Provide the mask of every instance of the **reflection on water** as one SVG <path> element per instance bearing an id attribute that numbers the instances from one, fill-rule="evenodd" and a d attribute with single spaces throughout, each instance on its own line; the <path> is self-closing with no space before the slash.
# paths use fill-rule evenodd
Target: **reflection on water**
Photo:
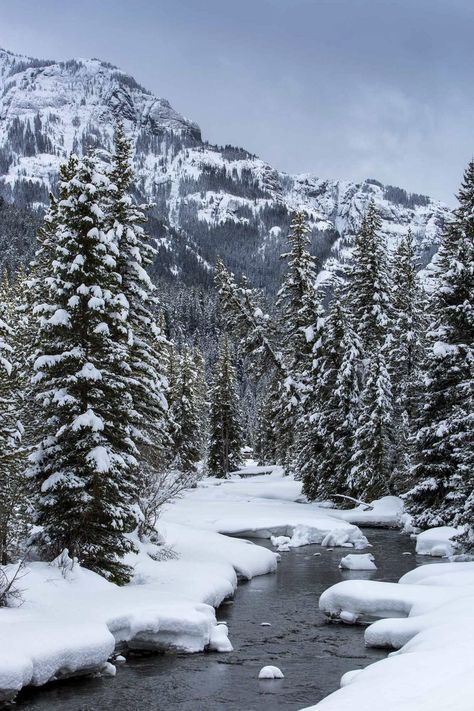
<path id="1" fill-rule="evenodd" d="M 362 667 L 385 656 L 382 650 L 365 649 L 361 627 L 327 623 L 318 608 L 319 594 L 329 586 L 344 579 L 370 579 L 394 581 L 421 562 L 413 555 L 402 555 L 407 551 L 414 552 L 410 538 L 395 531 L 368 529 L 365 533 L 373 545 L 371 549 L 378 567 L 377 571 L 341 571 L 337 565 L 347 549 L 326 550 L 314 545 L 283 552 L 277 573 L 256 578 L 239 586 L 232 604 L 224 603 L 218 611 L 219 619 L 227 621 L 234 652 L 228 654 L 158 655 L 131 659 L 119 669 L 115 678 L 83 679 L 67 681 L 21 694 L 17 709 L 39 711 L 294 711 L 317 701 L 338 688 L 341 675 L 349 670 Z M 261 667 L 270 664 L 280 667 L 286 676 L 282 680 L 258 681 L 257 676 Z M 271 547 L 269 542 L 259 540 L 257 544 Z"/>

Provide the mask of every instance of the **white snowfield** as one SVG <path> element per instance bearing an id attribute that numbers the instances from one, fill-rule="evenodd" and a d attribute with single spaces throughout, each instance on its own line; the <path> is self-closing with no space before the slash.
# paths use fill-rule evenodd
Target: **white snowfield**
<path id="1" fill-rule="evenodd" d="M 344 581 L 329 588 L 320 598 L 320 607 L 329 615 L 353 622 L 371 618 L 381 618 L 366 629 L 365 638 L 367 645 L 399 650 L 362 670 L 355 670 L 344 675 L 341 681 L 341 689 L 311 708 L 323 711 L 394 711 L 471 711 L 474 707 L 474 657 L 472 650 L 474 635 L 474 562 L 455 563 L 424 565 L 403 576 L 398 584 L 367 581 Z"/>
<path id="2" fill-rule="evenodd" d="M 25 601 L 21 607 L 2 609 L 0 615 L 0 700 L 11 698 L 25 685 L 39 685 L 64 676 L 100 671 L 111 673 L 107 660 L 116 648 L 161 650 L 171 648 L 195 653 L 207 648 L 223 652 L 232 651 L 225 624 L 217 624 L 214 608 L 235 591 L 238 575 L 246 578 L 275 571 L 277 563 L 276 554 L 245 541 L 229 538 L 213 532 L 166 523 L 167 544 L 172 546 L 180 558 L 158 562 L 151 559 L 142 545 L 139 555 L 129 555 L 127 562 L 135 567 L 134 583 L 120 588 L 92 572 L 77 566 L 65 578 L 58 568 L 42 562 L 29 564 L 19 584 Z"/>
<path id="3" fill-rule="evenodd" d="M 402 501 L 396 497 L 386 497 L 372 503 L 373 508 L 367 511 L 363 505 L 347 510 L 339 510 L 315 503 L 307 503 L 302 493 L 302 484 L 291 477 L 284 476 L 280 467 L 275 467 L 271 474 L 244 478 L 234 476 L 226 480 L 211 478 L 203 480 L 197 487 L 167 509 L 164 519 L 201 527 L 227 534 L 257 538 L 286 537 L 291 540 L 285 542 L 290 548 L 313 544 L 331 547 L 339 546 L 360 549 L 368 547 L 368 541 L 355 524 L 395 526 L 400 524 Z"/>
<path id="4" fill-rule="evenodd" d="M 283 476 L 277 467 L 270 475 L 224 481 L 214 479 L 204 480 L 197 488 L 189 490 L 181 499 L 167 506 L 158 525 L 167 545 L 177 554 L 176 559 L 157 562 L 147 554 L 147 547 L 141 544 L 138 554 L 130 554 L 125 561 L 134 567 L 134 581 L 121 589 L 97 575 L 76 565 L 65 578 L 58 568 L 42 562 L 29 563 L 20 582 L 24 603 L 21 607 L 2 609 L 0 615 L 0 700 L 13 697 L 25 685 L 39 685 L 64 676 L 95 672 L 111 673 L 110 657 L 115 649 L 142 648 L 157 650 L 172 648 L 194 653 L 209 648 L 223 653 L 232 649 L 226 625 L 217 625 L 214 608 L 234 592 L 239 577 L 247 578 L 275 571 L 278 555 L 263 547 L 224 534 L 264 537 L 288 535 L 288 547 L 313 543 L 354 548 L 365 547 L 368 542 L 357 527 L 338 517 L 335 510 L 297 502 L 301 498 L 301 484 Z"/>

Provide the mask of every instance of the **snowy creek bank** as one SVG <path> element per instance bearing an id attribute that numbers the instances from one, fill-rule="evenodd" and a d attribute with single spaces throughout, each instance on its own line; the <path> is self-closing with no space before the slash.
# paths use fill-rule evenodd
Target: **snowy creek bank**
<path id="1" fill-rule="evenodd" d="M 307 503 L 302 496 L 301 483 L 283 475 L 281 468 L 275 467 L 271 473 L 245 478 L 234 476 L 226 480 L 208 478 L 166 507 L 160 519 L 159 528 L 169 554 L 162 560 L 153 559 L 157 548 L 134 539 L 139 552 L 127 555 L 126 561 L 134 570 L 133 582 L 121 589 L 78 565 L 68 572 L 42 562 L 28 564 L 20 583 L 24 601 L 21 607 L 0 610 L 0 698 L 12 698 L 25 686 L 38 686 L 67 677 L 103 673 L 109 676 L 115 671 L 110 662 L 114 652 L 133 652 L 142 651 L 186 653 L 208 651 L 228 652 L 232 651 L 234 628 L 229 637 L 227 625 L 217 622 L 215 609 L 236 591 L 238 579 L 247 580 L 276 571 L 278 557 L 269 544 L 256 545 L 237 536 L 262 539 L 285 535 L 286 544 L 279 550 L 292 551 L 318 543 L 327 554 L 336 546 L 335 572 L 322 571 L 317 580 L 319 592 L 341 578 L 337 568 L 341 553 L 367 548 L 367 537 L 352 521 L 362 517 L 373 525 L 395 525 L 400 515 L 400 500 L 388 496 L 373 504 L 368 511 L 365 506 L 343 511 Z M 313 584 L 306 593 L 314 598 Z"/>
<path id="2" fill-rule="evenodd" d="M 313 544 L 283 552 L 275 574 L 255 577 L 238 585 L 233 599 L 224 600 L 217 610 L 217 621 L 227 623 L 233 652 L 226 654 L 171 654 L 147 656 L 128 656 L 127 663 L 119 666 L 115 678 L 74 679 L 34 690 L 25 690 L 18 698 L 17 706 L 32 711 L 69 711 L 161 709 L 168 711 L 252 711 L 293 711 L 317 702 L 338 688 L 341 676 L 351 669 L 362 668 L 386 655 L 384 651 L 365 648 L 362 629 L 357 626 L 328 624 L 325 615 L 318 609 L 318 598 L 325 589 L 338 582 L 358 578 L 393 581 L 415 566 L 413 541 L 398 532 L 380 529 L 362 532 L 370 535 L 371 551 L 377 561 L 378 571 L 341 571 L 338 566 L 345 548 L 328 549 Z M 270 681 L 257 679 L 259 670 L 268 664 L 283 670 L 284 678 Z M 273 546 L 269 540 L 258 539 L 258 545 L 252 546 L 236 539 L 226 539 L 269 555 Z M 409 550 L 413 555 L 403 556 Z"/>
<path id="3" fill-rule="evenodd" d="M 23 605 L 0 610 L 0 700 L 10 700 L 25 686 L 38 686 L 66 677 L 105 672 L 108 676 L 113 672 L 109 661 L 114 651 L 199 652 L 207 649 L 224 653 L 232 649 L 225 626 L 217 623 L 215 609 L 227 598 L 233 596 L 239 578 L 246 579 L 275 571 L 277 563 L 277 554 L 256 545 L 208 531 L 166 523 L 168 549 L 175 555 L 167 560 L 156 561 L 149 557 L 147 547 L 136 541 L 139 553 L 127 555 L 127 562 L 134 567 L 135 575 L 132 584 L 119 588 L 98 575 L 76 565 L 68 572 L 46 563 L 29 563 L 21 575 Z"/>
<path id="4" fill-rule="evenodd" d="M 474 661 L 472 653 L 472 641 L 474 637 L 474 562 L 441 562 L 426 564 L 404 574 L 397 584 L 377 581 L 345 581 L 332 586 L 320 598 L 320 608 L 330 616 L 355 621 L 377 620 L 365 629 L 365 641 L 368 646 L 393 650 L 385 659 L 363 670 L 353 670 L 341 680 L 341 689 L 312 708 L 327 711 L 352 711 L 359 708 L 368 711 L 377 711 L 382 697 L 385 711 L 472 711 L 474 694 Z M 452 531 L 434 528 L 424 539 L 425 563 L 427 554 L 439 556 Z M 429 545 L 434 545 L 431 554 Z"/>

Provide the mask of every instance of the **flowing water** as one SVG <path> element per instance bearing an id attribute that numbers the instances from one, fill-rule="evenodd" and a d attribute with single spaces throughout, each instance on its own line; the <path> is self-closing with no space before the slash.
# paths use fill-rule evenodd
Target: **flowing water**
<path id="1" fill-rule="evenodd" d="M 126 664 L 119 667 L 115 678 L 77 679 L 49 685 L 40 689 L 23 692 L 15 706 L 22 711 L 294 711 L 318 701 L 338 688 L 341 675 L 349 670 L 363 667 L 385 656 L 383 650 L 365 649 L 362 627 L 328 623 L 318 608 L 319 595 L 329 586 L 344 579 L 357 578 L 394 581 L 421 561 L 416 558 L 410 537 L 393 530 L 368 529 L 364 531 L 370 541 L 378 570 L 372 572 L 340 571 L 337 564 L 348 549 L 325 549 L 314 545 L 298 548 L 282 554 L 277 573 L 258 577 L 240 584 L 232 602 L 224 603 L 218 611 L 218 618 L 227 622 L 234 651 L 228 654 L 174 654 L 129 658 Z M 257 676 L 261 667 L 270 664 L 280 667 L 286 676 L 283 680 L 258 681 Z M 257 544 L 271 547 L 268 541 L 259 540 Z M 413 555 L 402 555 L 409 550 Z"/>

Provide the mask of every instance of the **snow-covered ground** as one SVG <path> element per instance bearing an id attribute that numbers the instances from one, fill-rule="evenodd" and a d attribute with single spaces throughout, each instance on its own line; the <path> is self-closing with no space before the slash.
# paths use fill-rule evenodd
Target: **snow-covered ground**
<path id="1" fill-rule="evenodd" d="M 282 475 L 281 469 L 273 467 L 270 474 L 236 475 L 227 480 L 206 479 L 165 508 L 158 527 L 172 556 L 158 561 L 149 556 L 157 549 L 139 543 L 139 553 L 129 555 L 126 562 L 134 567 L 134 581 L 121 589 L 76 564 L 70 572 L 43 562 L 29 563 L 19 583 L 25 601 L 20 607 L 2 609 L 0 619 L 0 700 L 14 696 L 20 688 L 75 674 L 96 672 L 114 674 L 113 653 L 127 648 L 178 649 L 193 653 L 205 649 L 226 652 L 232 649 L 225 625 L 217 624 L 214 608 L 235 591 L 239 576 L 249 578 L 276 570 L 278 554 L 234 536 L 270 538 L 282 555 L 292 547 L 314 543 L 355 551 L 369 544 L 355 523 L 398 526 L 403 519 L 400 500 L 390 497 L 344 510 L 305 502 L 300 483 Z M 446 703 L 459 681 L 458 673 L 474 675 L 474 662 L 469 663 L 468 647 L 474 633 L 474 562 L 427 565 L 404 576 L 400 584 L 350 579 L 332 587 L 321 596 L 321 609 L 348 623 L 378 618 L 366 631 L 367 644 L 402 649 L 398 655 L 343 677 L 344 687 L 317 706 L 332 711 L 379 711 L 382 687 L 385 711 L 468 711 L 471 707 L 472 681 L 463 685 L 458 706 Z M 428 555 L 449 555 L 452 530 L 434 530 L 418 537 L 418 551 Z M 372 557 L 357 554 L 346 557 L 353 569 Z"/>
<path id="2" fill-rule="evenodd" d="M 384 711 L 471 711 L 474 707 L 474 657 L 472 653 L 472 641 L 474 637 L 474 562 L 455 562 L 451 563 L 424 565 L 403 576 L 398 584 L 370 581 L 345 581 L 331 587 L 320 597 L 320 607 L 328 614 L 346 621 L 380 618 L 366 629 L 365 640 L 368 645 L 398 650 L 384 659 L 361 670 L 355 670 L 343 676 L 340 689 L 312 708 L 323 711 L 380 711 L 382 698 Z"/>
<path id="3" fill-rule="evenodd" d="M 130 554 L 126 562 L 134 567 L 134 581 L 121 589 L 78 565 L 68 572 L 44 562 L 30 562 L 23 573 L 19 584 L 24 602 L 20 607 L 3 609 L 0 616 L 0 699 L 11 697 L 23 686 L 40 684 L 69 675 L 99 671 L 112 674 L 114 669 L 108 661 L 115 649 L 124 647 L 156 649 L 173 648 L 195 653 L 206 648 L 228 652 L 232 649 L 225 625 L 217 625 L 214 608 L 234 592 L 239 576 L 249 578 L 274 571 L 277 564 L 277 554 L 246 541 L 225 534 L 266 537 L 289 534 L 289 547 L 313 543 L 350 548 L 367 546 L 366 539 L 357 527 L 338 517 L 336 511 L 301 502 L 301 484 L 285 477 L 277 467 L 270 475 L 247 478 L 234 477 L 227 481 L 208 479 L 165 508 L 159 528 L 175 558 L 157 561 L 148 556 L 147 546 L 139 544 L 139 554 Z"/>
<path id="4" fill-rule="evenodd" d="M 235 591 L 238 575 L 248 578 L 276 570 L 276 554 L 259 546 L 208 531 L 167 523 L 167 545 L 179 557 L 158 562 L 149 557 L 145 547 L 141 545 L 139 554 L 129 554 L 127 562 L 135 567 L 135 576 L 132 584 L 119 588 L 96 574 L 77 566 L 64 576 L 61 569 L 45 563 L 30 563 L 22 574 L 19 584 L 24 600 L 22 607 L 3 609 L 0 616 L 0 700 L 10 696 L 27 684 L 39 685 L 62 676 L 110 669 L 106 663 L 116 646 L 126 645 L 130 648 L 166 649 L 170 647 L 189 652 L 202 651 L 205 647 L 219 651 L 232 650 L 225 626 L 217 625 L 214 608 Z"/>
<path id="5" fill-rule="evenodd" d="M 363 548 L 367 546 L 367 540 L 359 530 L 358 525 L 374 525 L 395 526 L 400 524 L 402 501 L 396 497 L 385 497 L 373 503 L 370 510 L 361 505 L 351 509 L 341 510 L 306 502 L 302 492 L 301 482 L 295 480 L 291 477 L 284 476 L 280 467 L 274 467 L 271 474 L 240 478 L 237 474 L 226 480 L 210 478 L 202 480 L 195 489 L 190 491 L 181 499 L 170 506 L 163 517 L 164 522 L 175 521 L 216 531 L 230 535 L 267 538 L 274 536 L 286 536 L 290 537 L 289 548 L 313 543 L 329 546 L 341 545 L 346 547 Z"/>

